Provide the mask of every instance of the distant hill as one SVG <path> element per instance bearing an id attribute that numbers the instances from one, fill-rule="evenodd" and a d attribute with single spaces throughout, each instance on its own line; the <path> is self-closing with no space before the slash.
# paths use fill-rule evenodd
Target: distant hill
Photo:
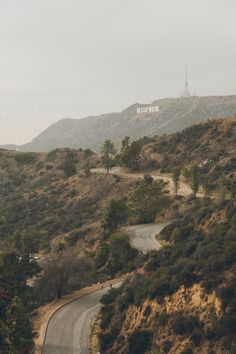
<path id="1" fill-rule="evenodd" d="M 158 100 L 146 105 L 137 103 L 119 113 L 111 113 L 98 116 L 93 116 L 81 119 L 72 119 L 66 118 L 55 123 L 48 128 L 35 138 L 31 142 L 21 146 L 4 146 L 5 148 L 14 149 L 18 149 L 24 151 L 49 151 L 59 147 L 82 148 L 89 148 L 98 151 L 105 139 L 112 139 L 117 145 L 126 136 L 136 139 L 146 136 L 151 136 L 160 135 L 178 132 L 189 126 L 206 120 L 210 118 L 230 118 L 234 116 L 236 112 L 236 95 L 231 96 L 195 97 L 183 98 L 170 98 Z M 137 113 L 140 108 L 146 109 L 149 112 L 141 113 Z M 159 112 L 152 112 L 151 107 L 159 107 Z"/>

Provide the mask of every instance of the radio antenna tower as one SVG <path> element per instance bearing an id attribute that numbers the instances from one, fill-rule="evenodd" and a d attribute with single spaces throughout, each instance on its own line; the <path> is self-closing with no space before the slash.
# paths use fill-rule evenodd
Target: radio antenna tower
<path id="1" fill-rule="evenodd" d="M 191 96 L 190 91 L 188 80 L 188 74 L 187 67 L 186 65 L 185 76 L 185 86 L 183 92 L 183 97 L 189 97 Z"/>

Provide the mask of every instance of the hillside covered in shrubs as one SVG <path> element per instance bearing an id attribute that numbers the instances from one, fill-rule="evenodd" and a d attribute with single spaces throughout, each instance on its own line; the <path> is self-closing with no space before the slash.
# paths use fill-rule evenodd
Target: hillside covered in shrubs
<path id="1" fill-rule="evenodd" d="M 220 119 L 216 120 L 212 120 L 189 127 L 180 132 L 170 135 L 165 135 L 161 137 L 157 137 L 143 146 L 140 155 L 140 169 L 148 171 L 159 170 L 164 173 L 173 171 L 177 166 L 183 169 L 188 165 L 195 164 L 201 166 L 203 173 L 208 176 L 209 183 L 214 186 L 217 179 L 223 174 L 228 176 L 236 174 L 236 159 L 235 155 L 236 137 L 236 117 L 231 120 L 226 120 Z"/>
<path id="2" fill-rule="evenodd" d="M 212 202 L 208 206 L 199 201 L 186 213 L 175 220 L 163 230 L 161 236 L 166 245 L 160 251 L 151 253 L 143 269 L 135 274 L 118 290 L 114 290 L 102 299 L 102 311 L 100 343 L 102 353 L 133 353 L 137 354 L 152 353 L 223 353 L 225 349 L 229 353 L 235 353 L 236 345 L 236 338 L 235 334 L 236 320 L 236 205 L 234 200 L 219 202 Z"/>
<path id="3" fill-rule="evenodd" d="M 114 176 L 94 175 L 90 173 L 90 168 L 97 165 L 99 158 L 89 150 L 76 150 L 58 149 L 47 154 L 27 153 L 14 152 L 5 150 L 0 150 L 0 241 L 3 247 L 8 241 L 11 245 L 15 235 L 24 234 L 29 243 L 31 254 L 44 249 L 50 249 L 57 239 L 71 246 L 87 235 L 93 236 L 96 232 L 102 217 L 103 210 L 109 201 L 117 196 L 120 198 L 128 196 L 130 191 L 135 184 L 131 181 L 126 181 L 118 179 Z"/>
<path id="4" fill-rule="evenodd" d="M 226 350 L 231 354 L 235 353 L 236 299 L 236 245 L 235 241 L 236 227 L 236 183 L 235 146 L 236 120 L 209 121 L 186 129 L 182 132 L 163 137 L 149 138 L 145 137 L 133 142 L 127 137 L 122 141 L 120 152 L 116 151 L 113 142 L 105 140 L 100 156 L 89 150 L 56 149 L 48 153 L 24 153 L 17 151 L 0 150 L 0 228 L 1 266 L 2 279 L 8 278 L 4 270 L 10 268 L 12 279 L 18 275 L 17 264 L 28 272 L 19 285 L 26 290 L 16 294 L 23 305 L 15 306 L 14 296 L 3 304 L 2 312 L 6 319 L 9 311 L 13 311 L 15 318 L 20 319 L 23 307 L 29 315 L 24 321 L 27 332 L 25 336 L 26 346 L 25 354 L 30 353 L 33 347 L 32 315 L 37 307 L 76 289 L 127 273 L 133 274 L 119 290 L 114 289 L 102 299 L 99 343 L 102 354 L 176 353 L 187 354 L 196 353 L 219 354 Z M 162 246 L 160 251 L 143 255 L 131 248 L 129 237 L 124 229 L 124 225 L 153 223 L 160 221 L 172 221 L 160 235 Z M 1 349 L 14 344 L 16 349 L 21 350 L 25 343 L 13 344 L 12 323 L 4 322 L 0 323 L 8 337 Z M 121 175 L 109 174 L 110 169 L 116 165 L 127 171 L 144 171 L 144 179 L 133 178 L 132 174 Z M 166 173 L 174 181 L 155 179 L 150 175 Z M 4 296 L 13 285 L 1 282 L 0 293 Z M 189 184 L 187 193 L 180 195 L 178 189 L 183 181 Z M 13 268 L 6 262 L 10 258 L 14 260 Z M 92 170 L 103 165 L 107 173 L 103 170 Z M 169 193 L 174 186 L 174 193 Z"/>

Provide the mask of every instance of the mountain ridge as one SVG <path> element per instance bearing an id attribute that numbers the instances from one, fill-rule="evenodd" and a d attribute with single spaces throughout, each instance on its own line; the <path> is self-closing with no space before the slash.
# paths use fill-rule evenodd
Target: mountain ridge
<path id="1" fill-rule="evenodd" d="M 43 152 L 47 152 L 56 148 L 62 148 L 66 147 L 75 148 L 89 148 L 98 152 L 104 140 L 109 139 L 113 140 L 115 144 L 119 145 L 121 140 L 126 136 L 130 136 L 131 139 L 138 139 L 144 136 L 151 136 L 167 134 L 178 132 L 191 125 L 213 118 L 222 118 L 229 119 L 235 115 L 236 111 L 236 95 L 230 96 L 197 96 L 173 98 L 166 98 L 155 100 L 149 104 L 143 104 L 135 103 L 120 112 L 107 113 L 96 116 L 90 116 L 80 119 L 64 118 L 51 125 L 30 142 L 20 146 L 14 145 L 7 145 L 1 146 L 2 148 L 15 149 L 22 151 Z M 159 106 L 159 112 L 154 112 L 138 113 L 136 109 L 145 107 L 149 108 L 153 106 Z"/>

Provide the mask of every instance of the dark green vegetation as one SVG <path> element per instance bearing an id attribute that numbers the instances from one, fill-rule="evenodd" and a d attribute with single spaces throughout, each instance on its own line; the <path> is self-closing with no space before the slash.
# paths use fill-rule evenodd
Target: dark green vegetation
<path id="1" fill-rule="evenodd" d="M 103 164 L 105 168 L 107 173 L 108 173 L 110 169 L 114 166 L 115 163 L 114 160 L 116 152 L 115 148 L 114 143 L 109 140 L 106 140 L 103 145 L 101 149 L 101 159 Z"/>
<path id="2" fill-rule="evenodd" d="M 169 206 L 171 202 L 168 196 L 167 183 L 162 180 L 155 181 L 149 176 L 145 176 L 143 181 L 140 184 L 135 191 L 131 201 L 131 205 L 136 214 L 138 218 L 138 223 L 151 223 L 155 222 L 156 216 L 158 213 L 164 210 Z"/>
<path id="3" fill-rule="evenodd" d="M 173 169 L 172 173 L 172 177 L 174 185 L 175 196 L 176 198 L 178 194 L 179 182 L 180 182 L 181 170 L 179 167 L 177 167 Z"/>
<path id="4" fill-rule="evenodd" d="M 106 274 L 114 276 L 120 272 L 126 273 L 132 271 L 141 263 L 142 257 L 138 257 L 138 252 L 131 248 L 129 241 L 128 234 L 117 232 L 109 235 L 99 248 L 96 254 L 95 263 L 97 267 L 98 273 Z"/>
<path id="5" fill-rule="evenodd" d="M 131 138 L 127 137 L 122 141 L 120 153 L 117 157 L 118 164 L 122 167 L 126 167 L 132 171 L 136 171 L 140 169 L 141 150 L 144 145 L 148 140 L 149 139 L 140 139 L 136 141 L 130 142 L 130 139 Z"/>
<path id="6" fill-rule="evenodd" d="M 33 338 L 31 318 L 32 319 L 31 314 L 35 307 L 35 301 L 33 295 L 33 291 L 31 287 L 27 285 L 27 281 L 40 271 L 36 263 L 26 254 L 19 254 L 12 252 L 10 253 L 0 255 L 0 353 L 23 354 L 28 354 L 32 352 L 33 346 Z"/>
<path id="7" fill-rule="evenodd" d="M 103 353 L 129 352 L 129 344 L 136 332 L 128 337 L 128 341 L 120 337 L 120 332 L 130 306 L 134 304 L 137 308 L 141 308 L 147 299 L 152 300 L 161 305 L 166 296 L 172 296 L 183 286 L 187 289 L 196 284 L 201 284 L 207 294 L 215 293 L 222 303 L 221 313 L 219 317 L 212 314 L 206 322 L 190 311 L 187 304 L 182 312 L 163 312 L 151 321 L 154 321 L 148 327 L 148 321 L 151 311 L 146 309 L 145 319 L 139 331 L 150 330 L 149 338 L 153 337 L 152 344 L 152 350 L 157 353 L 169 352 L 173 343 L 170 341 L 168 350 L 164 348 L 162 337 L 164 332 L 177 334 L 180 341 L 189 338 L 190 342 L 189 349 L 199 347 L 200 353 L 202 343 L 206 342 L 214 347 L 214 343 L 220 343 L 222 350 L 233 348 L 236 343 L 235 329 L 236 325 L 236 202 L 232 199 L 220 202 L 212 202 L 207 207 L 204 202 L 196 201 L 193 207 L 181 217 L 177 219 L 163 230 L 162 235 L 163 240 L 169 241 L 169 245 L 164 247 L 159 251 L 150 254 L 145 266 L 145 273 L 136 275 L 119 290 L 115 291 L 103 299 L 102 322 L 104 331 L 101 335 L 101 342 L 103 349 Z M 105 313 L 110 313 L 109 321 L 105 318 Z"/>
<path id="8" fill-rule="evenodd" d="M 157 215 L 161 213 L 171 205 L 171 200 L 169 196 L 168 197 L 167 183 L 162 180 L 154 181 L 151 176 L 146 175 L 143 180 L 138 182 L 134 191 L 130 198 L 125 202 L 122 200 L 112 200 L 105 211 L 104 216 L 103 227 L 106 232 L 112 231 L 116 229 L 123 224 L 125 224 L 132 220 L 132 222 L 144 224 L 149 223 L 155 222 Z"/>
<path id="9" fill-rule="evenodd" d="M 123 200 L 111 200 L 104 214 L 104 220 L 103 225 L 104 229 L 108 232 L 115 230 L 121 225 L 126 223 L 131 211 L 127 205 Z"/>
<path id="10" fill-rule="evenodd" d="M 194 198 L 196 198 L 198 192 L 200 187 L 200 179 L 201 169 L 198 165 L 194 164 L 196 165 L 192 165 L 188 168 L 184 169 L 183 174 L 185 178 L 191 187 L 193 194 Z"/>
<path id="11" fill-rule="evenodd" d="M 59 164 L 59 169 L 61 169 L 63 171 L 65 179 L 66 178 L 68 178 L 76 174 L 77 170 L 76 164 L 78 163 L 78 159 L 77 152 L 75 151 L 68 151 L 61 164 L 60 166 Z M 49 155 L 47 160 L 50 161 L 52 158 L 52 153 Z"/>

